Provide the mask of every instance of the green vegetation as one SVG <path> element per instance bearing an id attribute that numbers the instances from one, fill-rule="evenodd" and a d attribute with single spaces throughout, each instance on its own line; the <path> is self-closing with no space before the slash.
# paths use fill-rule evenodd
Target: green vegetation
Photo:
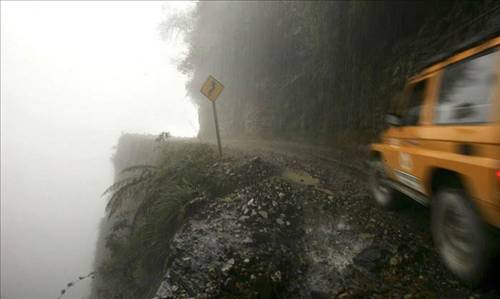
<path id="1" fill-rule="evenodd" d="M 73 287 L 78 283 L 83 280 L 90 278 L 91 279 L 95 278 L 95 272 L 92 272 L 88 274 L 83 276 L 79 276 L 77 280 L 71 281 L 66 284 L 65 288 L 61 289 L 58 299 L 63 298 L 63 296 L 67 293 L 69 289 Z"/>
<path id="2" fill-rule="evenodd" d="M 390 102 L 406 78 L 420 68 L 427 59 L 449 49 L 450 45 L 463 42 L 486 27 L 489 15 L 484 13 L 499 7 L 498 1 L 335 1 L 329 2 L 293 1 L 199 2 L 195 12 L 183 19 L 178 16 L 165 21 L 163 28 L 165 33 L 185 30 L 190 52 L 179 65 L 180 70 L 192 76 L 188 86 L 191 97 L 199 107 L 200 137 L 214 137 L 211 106 L 199 93 L 200 87 L 209 74 L 213 75 L 226 86 L 217 102 L 222 135 L 240 138 L 252 137 L 294 140 L 325 143 L 369 140 L 383 127 L 383 115 L 390 110 Z"/>
<path id="3" fill-rule="evenodd" d="M 215 157 L 213 150 L 208 145 L 180 144 L 167 144 L 163 150 L 164 157 L 159 166 L 144 165 L 129 167 L 122 171 L 126 177 L 111 186 L 106 192 L 111 194 L 107 208 L 109 217 L 113 219 L 110 233 L 106 237 L 105 247 L 109 250 L 109 257 L 104 260 L 98 270 L 98 274 L 106 286 L 98 291 L 100 298 L 112 298 L 119 295 L 123 298 L 143 298 L 152 297 L 165 270 L 168 263 L 166 259 L 169 253 L 169 242 L 184 220 L 190 203 L 198 197 L 211 197 L 216 190 L 218 184 L 207 173 L 210 165 L 214 163 Z"/>
<path id="4" fill-rule="evenodd" d="M 271 166 L 260 170 L 263 162 L 259 159 L 235 160 L 229 156 L 221 160 L 210 145 L 178 140 L 169 142 L 168 137 L 155 139 L 149 136 L 123 135 L 120 140 L 114 160 L 116 169 L 122 169 L 117 174 L 117 181 L 105 191 L 108 196 L 107 216 L 101 223 L 95 262 L 96 275 L 92 288 L 92 298 L 152 298 L 169 265 L 170 247 L 171 240 L 189 216 L 210 201 L 223 197 L 237 188 L 255 183 L 270 175 L 274 171 Z M 145 162 L 133 153 L 148 156 L 150 161 L 157 161 L 155 165 L 141 164 L 130 166 L 132 162 Z M 250 176 L 249 172 L 258 173 Z"/>

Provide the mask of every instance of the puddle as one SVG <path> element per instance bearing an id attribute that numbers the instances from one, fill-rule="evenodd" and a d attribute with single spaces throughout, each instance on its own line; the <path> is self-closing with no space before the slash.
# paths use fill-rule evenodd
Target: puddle
<path id="1" fill-rule="evenodd" d="M 298 170 L 294 170 L 286 168 L 282 174 L 282 177 L 295 183 L 296 183 L 309 186 L 315 186 L 315 187 L 319 185 L 319 179 L 313 177 L 309 174 L 306 172 Z"/>
<path id="2" fill-rule="evenodd" d="M 316 190 L 320 191 L 329 195 L 333 195 L 333 191 L 323 188 L 319 187 L 320 183 L 319 179 L 312 176 L 308 173 L 304 171 L 298 170 L 293 170 L 288 168 L 286 169 L 285 169 L 281 175 L 285 179 L 298 184 L 309 186 L 313 186 Z"/>

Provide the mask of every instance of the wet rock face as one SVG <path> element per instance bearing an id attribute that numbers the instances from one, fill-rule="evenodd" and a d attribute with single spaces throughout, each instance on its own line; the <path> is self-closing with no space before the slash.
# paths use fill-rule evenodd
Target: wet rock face
<path id="1" fill-rule="evenodd" d="M 342 270 L 350 261 L 350 256 L 354 251 L 346 250 L 358 243 L 350 241 L 352 235 L 346 225 L 329 222 L 333 219 L 318 211 L 323 209 L 319 201 L 327 201 L 327 196 L 307 187 L 293 185 L 279 178 L 273 178 L 250 187 L 242 189 L 224 198 L 212 202 L 200 213 L 193 217 L 173 241 L 172 250 L 174 258 L 166 277 L 158 293 L 158 298 L 199 297 L 222 297 L 279 298 L 319 296 L 319 294 L 329 295 L 338 275 L 331 269 Z M 338 241 L 337 246 L 330 247 L 324 246 L 334 238 Z"/>
<path id="2" fill-rule="evenodd" d="M 328 298 L 343 290 L 341 273 L 367 242 L 356 234 L 350 224 L 349 218 L 332 212 L 337 198 L 317 187 L 319 182 L 303 172 L 292 173 L 290 169 L 285 169 L 281 175 L 269 177 L 256 184 L 250 184 L 222 198 L 196 200 L 196 212 L 173 240 L 171 247 L 171 263 L 157 294 L 157 298 L 318 298 Z M 261 159 L 253 158 L 250 163 L 256 163 L 260 166 L 245 167 L 252 176 L 252 169 L 261 175 L 276 167 L 268 165 L 268 170 Z M 223 170 L 231 176 L 232 171 Z"/>
<path id="3" fill-rule="evenodd" d="M 212 166 L 215 173 L 228 179 L 223 184 L 233 192 L 215 198 L 201 197 L 194 200 L 189 210 L 189 220 L 175 236 L 169 248 L 170 254 L 166 272 L 155 298 L 388 298 L 435 298 L 444 297 L 467 298 L 475 293 L 460 285 L 442 266 L 430 240 L 428 231 L 412 224 L 405 216 L 386 212 L 376 207 L 362 182 L 338 170 L 332 171 L 310 162 L 304 165 L 282 157 L 270 156 L 263 158 L 240 158 Z M 300 170 L 297 175 L 290 175 L 290 167 Z M 306 180 L 301 178 L 307 170 Z"/>
<path id="4" fill-rule="evenodd" d="M 298 211 L 293 199 L 286 201 L 279 197 L 279 193 L 291 189 L 289 185 L 282 183 L 275 179 L 271 179 L 253 186 L 239 190 L 221 199 L 214 200 L 200 213 L 194 216 L 184 228 L 174 239 L 172 244 L 173 260 L 168 272 L 158 292 L 158 298 L 205 297 L 281 298 L 286 294 L 296 293 L 300 290 L 289 287 L 290 276 L 300 276 L 301 263 L 293 236 L 300 238 L 304 233 L 290 222 L 297 220 Z"/>

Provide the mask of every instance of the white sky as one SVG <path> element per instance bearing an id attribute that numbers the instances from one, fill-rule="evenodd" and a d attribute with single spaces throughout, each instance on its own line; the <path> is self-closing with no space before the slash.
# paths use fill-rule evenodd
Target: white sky
<path id="1" fill-rule="evenodd" d="M 185 85 L 186 77 L 178 73 L 172 61 L 187 50 L 182 41 L 161 41 L 158 26 L 165 14 L 192 8 L 194 3 L 182 2 L 169 3 L 155 2 L 9 2 L 1 1 L 1 231 L 1 299 L 56 298 L 60 289 L 69 281 L 91 270 L 98 221 L 103 215 L 104 201 L 100 196 L 105 187 L 112 183 L 112 171 L 109 158 L 121 132 L 148 133 L 170 132 L 178 136 L 195 136 L 198 129 L 197 111 L 186 97 Z M 86 286 L 73 288 L 65 298 L 82 298 L 86 293 Z"/>

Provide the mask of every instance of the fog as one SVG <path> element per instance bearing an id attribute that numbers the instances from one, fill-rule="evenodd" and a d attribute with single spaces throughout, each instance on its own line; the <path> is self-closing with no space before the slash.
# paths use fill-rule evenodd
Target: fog
<path id="1" fill-rule="evenodd" d="M 186 97 L 184 86 L 187 78 L 176 70 L 174 59 L 182 56 L 186 49 L 181 36 L 169 41 L 161 40 L 158 27 L 165 15 L 193 8 L 193 3 L 131 2 L 1 2 L 1 295 L 2 299 L 56 298 L 66 283 L 91 271 L 98 223 L 104 213 L 105 200 L 101 196 L 104 189 L 112 183 L 112 170 L 110 160 L 114 146 L 122 132 L 153 133 L 168 131 L 177 136 L 195 136 L 198 130 L 197 111 Z M 85 298 L 89 292 L 89 281 L 70 289 L 64 298 Z"/>

